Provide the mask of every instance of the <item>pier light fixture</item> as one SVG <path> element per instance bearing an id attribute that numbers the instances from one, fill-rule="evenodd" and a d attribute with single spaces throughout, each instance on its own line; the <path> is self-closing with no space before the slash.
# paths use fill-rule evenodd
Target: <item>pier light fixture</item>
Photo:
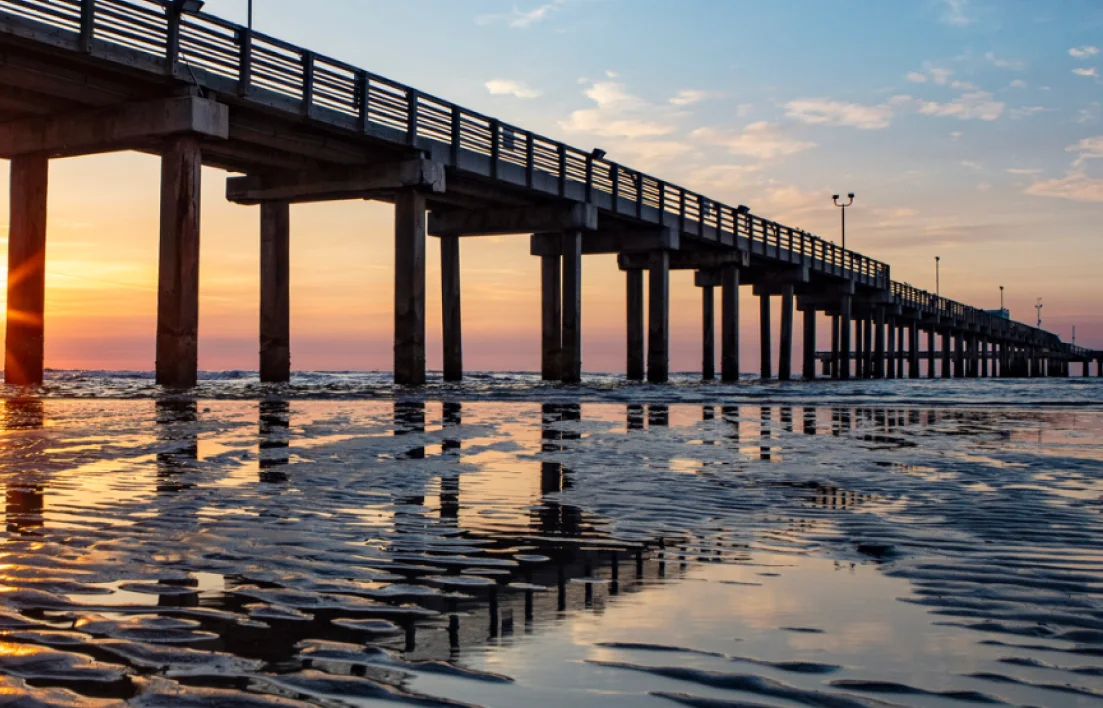
<path id="1" fill-rule="evenodd" d="M 1037 327 L 1041 328 L 1042 323 L 1041 312 L 1043 307 L 1042 298 L 1039 297 L 1035 306 L 1037 313 Z"/>
<path id="2" fill-rule="evenodd" d="M 936 266 L 936 297 L 940 297 L 940 256 L 935 256 Z"/>
<path id="3" fill-rule="evenodd" d="M 596 160 L 602 159 L 607 155 L 606 151 L 600 148 L 594 148 L 591 152 L 591 157 Z"/>
<path id="4" fill-rule="evenodd" d="M 842 210 L 841 213 L 841 222 L 842 248 L 846 251 L 846 225 L 845 218 L 846 208 L 851 206 L 853 204 L 855 195 L 854 193 L 848 193 L 847 196 L 848 200 L 845 204 L 840 202 L 840 195 L 836 194 L 832 196 L 833 203 Z"/>
<path id="5" fill-rule="evenodd" d="M 744 205 L 739 205 L 736 210 L 737 213 L 741 215 L 747 215 L 750 210 L 748 206 Z"/>
<path id="6" fill-rule="evenodd" d="M 1004 301 L 1004 285 L 999 285 L 1000 293 L 1000 306 L 1001 314 L 1005 310 Z"/>

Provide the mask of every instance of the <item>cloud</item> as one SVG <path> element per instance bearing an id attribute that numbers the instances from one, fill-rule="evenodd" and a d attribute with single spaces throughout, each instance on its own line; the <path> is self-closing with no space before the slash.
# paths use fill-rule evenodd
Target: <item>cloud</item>
<path id="1" fill-rule="evenodd" d="M 1009 82 L 1009 87 L 1014 88 L 1027 88 L 1027 83 L 1022 80 L 1017 79 Z"/>
<path id="2" fill-rule="evenodd" d="M 853 127 L 864 130 L 887 128 L 891 123 L 893 111 L 889 104 L 871 105 L 836 101 L 818 98 L 792 100 L 786 106 L 786 116 L 807 124 Z"/>
<path id="3" fill-rule="evenodd" d="M 1103 179 L 1089 177 L 1084 171 L 1072 170 L 1065 177 L 1035 182 L 1026 189 L 1025 193 L 1030 195 L 1086 202 L 1103 203 Z"/>
<path id="4" fill-rule="evenodd" d="M 1016 119 L 1032 116 L 1033 115 L 1048 110 L 1043 106 L 1025 106 L 1017 108 L 1012 108 L 1010 111 L 1011 118 Z"/>
<path id="5" fill-rule="evenodd" d="M 986 182 L 982 182 L 977 184 L 976 189 L 982 192 L 986 192 L 991 191 L 992 185 Z"/>
<path id="6" fill-rule="evenodd" d="M 942 17 L 942 21 L 952 26 L 963 27 L 971 24 L 976 20 L 968 13 L 968 0 L 944 0 L 945 8 Z"/>
<path id="7" fill-rule="evenodd" d="M 979 89 L 975 85 L 969 82 L 965 81 L 956 80 L 950 83 L 952 89 L 964 91 L 970 91 Z"/>
<path id="8" fill-rule="evenodd" d="M 692 132 L 690 136 L 707 143 L 724 147 L 733 155 L 747 156 L 766 161 L 795 154 L 816 147 L 815 143 L 800 140 L 786 134 L 777 126 L 764 121 L 750 123 L 739 133 L 724 133 L 712 128 L 701 128 Z"/>
<path id="9" fill-rule="evenodd" d="M 1008 168 L 1005 170 L 1008 174 L 1019 175 L 1033 175 L 1037 174 L 1041 172 L 1041 170 L 1034 168 Z"/>
<path id="10" fill-rule="evenodd" d="M 976 91 L 963 94 L 949 102 L 942 103 L 931 101 L 919 101 L 919 110 L 920 114 L 942 117 L 955 117 L 961 120 L 979 119 L 986 121 L 993 121 L 998 119 L 1003 113 L 1006 107 L 1005 103 L 994 100 L 990 93 L 982 91 Z"/>
<path id="11" fill-rule="evenodd" d="M 1095 67 L 1088 68 L 1074 68 L 1072 71 L 1074 74 L 1087 77 L 1098 77 L 1099 75 Z"/>
<path id="12" fill-rule="evenodd" d="M 480 25 L 503 23 L 512 28 L 525 29 L 545 20 L 556 10 L 564 4 L 565 0 L 554 0 L 548 3 L 537 6 L 530 10 L 524 11 L 514 7 L 510 13 L 482 15 L 476 18 L 476 23 Z"/>
<path id="13" fill-rule="evenodd" d="M 1100 102 L 1093 102 L 1084 108 L 1078 109 L 1076 117 L 1072 120 L 1079 124 L 1086 124 L 1094 122 L 1100 118 L 1101 106 Z"/>
<path id="14" fill-rule="evenodd" d="M 952 75 L 953 71 L 949 69 L 936 67 L 932 67 L 928 69 L 932 82 L 939 85 L 944 85 L 948 83 L 950 75 Z"/>
<path id="15" fill-rule="evenodd" d="M 511 95 L 518 98 L 525 99 L 532 99 L 540 96 L 541 92 L 529 87 L 522 81 L 518 81 L 506 79 L 493 79 L 485 82 L 485 86 L 491 95 Z"/>
<path id="16" fill-rule="evenodd" d="M 1082 59 L 1094 56 L 1100 53 L 1100 49 L 1095 46 L 1088 45 L 1080 47 L 1068 49 L 1069 55 L 1075 58 Z"/>
<path id="17" fill-rule="evenodd" d="M 992 51 L 985 53 L 985 58 L 994 66 L 998 68 L 1014 70 L 1020 70 L 1024 69 L 1026 65 L 1024 61 L 999 58 Z"/>
<path id="18" fill-rule="evenodd" d="M 963 160 L 959 163 L 964 167 L 978 171 L 982 169 L 982 165 L 976 162 L 965 160 Z"/>
<path id="19" fill-rule="evenodd" d="M 1091 137 L 1082 139 L 1078 144 L 1067 146 L 1066 151 L 1080 153 L 1074 163 L 1074 167 L 1080 166 L 1085 160 L 1094 159 L 1103 159 L 1103 135 Z"/>
<path id="20" fill-rule="evenodd" d="M 682 106 L 694 104 L 709 99 L 721 97 L 720 93 L 696 89 L 682 89 L 674 96 L 669 99 L 670 104 L 678 106 Z"/>
<path id="21" fill-rule="evenodd" d="M 600 81 L 592 83 L 583 93 L 597 105 L 593 108 L 580 109 L 571 113 L 567 119 L 559 122 L 560 127 L 567 131 L 585 133 L 608 137 L 645 138 L 662 136 L 673 132 L 674 125 L 654 120 L 655 110 L 643 100 L 629 93 L 623 84 L 613 81 Z"/>
<path id="22" fill-rule="evenodd" d="M 911 82 L 916 83 L 925 83 L 929 80 L 926 75 L 920 72 L 913 72 L 906 73 L 906 79 Z"/>

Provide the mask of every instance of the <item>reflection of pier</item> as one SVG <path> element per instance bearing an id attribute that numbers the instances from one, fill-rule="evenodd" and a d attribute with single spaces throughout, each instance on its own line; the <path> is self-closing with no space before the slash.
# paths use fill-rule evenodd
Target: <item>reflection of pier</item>
<path id="1" fill-rule="evenodd" d="M 43 526 L 45 506 L 44 485 L 37 477 L 41 474 L 40 470 L 26 468 L 25 462 L 45 452 L 46 441 L 39 439 L 28 446 L 22 444 L 14 446 L 4 445 L 0 448 L 0 462 L 6 487 L 5 500 L 5 516 L 8 534 L 21 534 Z M 3 402 L 3 417 L 0 429 L 8 431 L 40 431 L 44 425 L 44 407 L 42 401 L 34 399 L 8 399 Z"/>

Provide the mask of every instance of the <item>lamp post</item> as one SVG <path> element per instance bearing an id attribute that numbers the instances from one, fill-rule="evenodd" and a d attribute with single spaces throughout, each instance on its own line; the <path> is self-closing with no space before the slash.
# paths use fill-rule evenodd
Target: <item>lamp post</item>
<path id="1" fill-rule="evenodd" d="M 253 0 L 248 0 L 247 11 L 247 25 L 250 32 L 253 28 Z"/>
<path id="2" fill-rule="evenodd" d="M 940 256 L 935 256 L 936 266 L 936 297 L 940 297 Z"/>
<path id="3" fill-rule="evenodd" d="M 841 216 L 842 248 L 846 251 L 846 233 L 845 216 L 846 208 L 852 205 L 855 197 L 854 193 L 847 193 L 848 201 L 846 204 L 840 203 L 840 195 L 833 195 L 832 198 L 834 204 L 842 210 Z"/>
<path id="4" fill-rule="evenodd" d="M 1000 285 L 999 287 L 1000 291 L 1000 298 L 1001 296 L 1000 303 L 1001 305 L 1000 310 L 1002 315 L 1005 309 L 1004 302 L 1004 286 Z"/>
<path id="5" fill-rule="evenodd" d="M 1035 308 L 1037 311 L 1037 327 L 1041 329 L 1042 322 L 1041 313 L 1043 306 L 1042 302 L 1042 298 L 1039 297 L 1035 306 Z"/>

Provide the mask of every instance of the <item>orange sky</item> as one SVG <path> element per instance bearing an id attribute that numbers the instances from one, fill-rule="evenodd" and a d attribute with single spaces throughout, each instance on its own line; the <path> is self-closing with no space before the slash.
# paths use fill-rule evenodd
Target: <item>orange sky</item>
<path id="1" fill-rule="evenodd" d="M 47 254 L 46 365 L 55 368 L 151 370 L 154 358 L 159 180 L 158 158 L 133 152 L 52 161 L 51 166 Z M 357 201 L 295 206 L 292 211 L 292 356 L 295 369 L 389 369 L 391 365 L 393 240 L 390 205 Z M 206 369 L 256 369 L 259 283 L 258 208 L 233 205 L 224 200 L 224 172 L 207 168 L 203 175 L 201 270 L 200 367 Z M 461 245 L 466 369 L 471 370 L 536 370 L 539 365 L 539 262 L 528 254 L 528 237 L 520 235 L 466 239 Z M 584 368 L 590 371 L 624 371 L 624 279 L 612 256 L 591 256 L 583 261 Z M 672 273 L 672 370 L 700 369 L 700 297 L 689 272 Z M 975 257 L 979 273 L 992 265 L 985 258 L 963 253 L 944 260 L 944 293 L 989 307 L 990 286 L 970 287 L 962 265 Z M 433 238 L 428 239 L 428 359 L 431 370 L 440 367 L 439 251 Z M 746 286 L 742 291 L 742 364 L 745 371 L 758 371 L 758 303 Z M 930 269 L 903 256 L 893 264 L 894 275 Z M 853 239 L 862 238 L 863 213 L 856 208 L 851 215 Z M 1029 305 L 1019 295 L 1017 316 L 1028 316 Z M 7 169 L 0 170 L 0 188 L 6 192 Z M 828 329 L 821 323 L 820 338 L 824 343 Z M 1075 295 L 1074 283 L 1069 281 L 1068 295 Z M 800 343 L 799 318 L 795 342 Z"/>

